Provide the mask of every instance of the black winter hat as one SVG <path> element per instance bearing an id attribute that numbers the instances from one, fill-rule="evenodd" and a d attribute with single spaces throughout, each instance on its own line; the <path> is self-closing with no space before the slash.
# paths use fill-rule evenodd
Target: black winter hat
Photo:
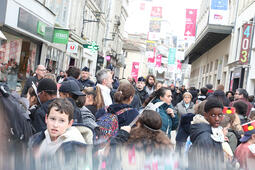
<path id="1" fill-rule="evenodd" d="M 91 70 L 89 68 L 85 66 L 82 70 L 82 71 L 89 72 Z"/>
<path id="2" fill-rule="evenodd" d="M 37 88 L 37 92 L 39 93 L 43 91 L 47 91 L 45 92 L 49 91 L 53 92 L 57 92 L 57 86 L 55 82 L 51 79 L 46 78 L 42 78 L 44 79 L 40 80 Z"/>
<path id="3" fill-rule="evenodd" d="M 138 81 L 141 81 L 146 82 L 146 79 L 144 77 L 140 77 L 139 76 Z"/>

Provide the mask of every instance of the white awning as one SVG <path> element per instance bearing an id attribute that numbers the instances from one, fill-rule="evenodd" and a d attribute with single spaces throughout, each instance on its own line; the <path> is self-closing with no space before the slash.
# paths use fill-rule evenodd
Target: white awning
<path id="1" fill-rule="evenodd" d="M 6 38 L 4 34 L 0 31 L 0 40 L 4 39 L 5 41 L 6 39 Z"/>

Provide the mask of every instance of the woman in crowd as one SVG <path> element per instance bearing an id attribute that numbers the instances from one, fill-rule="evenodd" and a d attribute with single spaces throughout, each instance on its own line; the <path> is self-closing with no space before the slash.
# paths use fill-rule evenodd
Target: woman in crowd
<path id="1" fill-rule="evenodd" d="M 85 88 L 83 92 L 86 94 L 85 99 L 85 106 L 90 110 L 93 115 L 95 115 L 98 110 L 104 107 L 104 103 L 102 95 L 100 90 L 99 87 L 95 86 L 97 87 L 89 87 Z"/>
<path id="2" fill-rule="evenodd" d="M 177 105 L 175 109 L 179 118 L 179 120 L 181 116 L 188 113 L 194 113 L 194 103 L 190 100 L 192 100 L 192 94 L 189 92 L 185 92 L 183 95 L 183 100 L 179 103 Z"/>
<path id="3" fill-rule="evenodd" d="M 97 119 L 104 115 L 106 112 L 111 113 L 117 115 L 118 119 L 119 127 L 126 126 L 130 124 L 136 117 L 139 114 L 137 110 L 133 108 L 130 105 L 133 99 L 135 92 L 134 86 L 129 83 L 121 83 L 114 95 L 114 98 L 115 104 L 110 105 L 107 109 L 108 110 L 102 109 L 100 109 L 96 114 L 96 119 Z"/>
<path id="4" fill-rule="evenodd" d="M 171 103 L 172 99 L 172 94 L 170 89 L 163 87 L 162 87 L 158 90 L 153 92 L 149 98 L 145 101 L 144 106 L 146 106 L 151 100 L 153 104 L 154 104 L 158 102 L 164 102 L 156 111 L 159 113 L 162 120 L 162 123 L 161 130 L 165 132 L 168 137 L 171 138 L 171 131 L 176 129 L 178 125 L 178 117 L 176 113 L 174 113 L 173 107 Z"/>
<path id="5" fill-rule="evenodd" d="M 234 92 L 232 91 L 227 91 L 226 94 L 227 99 L 228 98 L 230 102 L 233 102 L 234 100 Z"/>

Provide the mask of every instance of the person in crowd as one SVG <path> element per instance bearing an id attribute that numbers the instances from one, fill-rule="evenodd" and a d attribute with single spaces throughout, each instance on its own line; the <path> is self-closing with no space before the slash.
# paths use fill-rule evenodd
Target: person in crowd
<path id="1" fill-rule="evenodd" d="M 85 100 L 86 100 L 85 96 L 79 96 L 77 100 L 76 99 L 76 104 L 79 109 L 80 109 L 81 113 L 82 120 L 83 124 L 84 125 L 88 127 L 93 130 L 99 126 L 97 125 L 95 117 L 91 112 L 85 105 Z M 92 144 L 92 141 L 91 142 Z"/>
<path id="2" fill-rule="evenodd" d="M 187 93 L 187 88 L 186 90 L 185 85 L 182 85 L 180 89 L 180 90 L 182 94 L 183 95 L 186 91 Z"/>
<path id="3" fill-rule="evenodd" d="M 68 70 L 66 72 L 67 76 L 64 81 L 73 80 L 76 82 L 80 89 L 81 92 L 83 89 L 83 85 L 78 81 L 80 76 L 80 69 L 74 66 L 70 66 Z"/>
<path id="4" fill-rule="evenodd" d="M 175 91 L 173 93 L 172 91 L 173 97 L 172 103 L 174 107 L 183 100 L 183 95 L 178 87 L 177 87 Z"/>
<path id="5" fill-rule="evenodd" d="M 198 92 L 196 88 L 194 87 L 190 87 L 188 91 L 189 91 L 189 92 L 192 96 L 191 102 L 192 101 L 194 103 L 196 103 L 197 98 L 198 94 Z"/>
<path id="6" fill-rule="evenodd" d="M 255 163 L 255 147 L 254 149 L 255 143 L 255 128 L 254 123 L 252 124 L 248 124 L 249 127 L 253 127 L 254 128 L 247 129 L 244 134 L 244 136 L 240 139 L 241 143 L 237 148 L 235 152 L 235 156 L 238 161 L 240 164 L 240 168 L 248 170 L 254 169 Z M 244 129 L 244 126 L 243 127 Z"/>
<path id="7" fill-rule="evenodd" d="M 21 95 L 21 97 L 26 97 L 27 93 L 29 88 L 32 87 L 32 82 L 35 83 L 36 87 L 37 86 L 39 81 L 43 78 L 44 78 L 45 74 L 46 74 L 46 70 L 45 66 L 41 65 L 38 65 L 35 72 L 36 74 L 35 76 L 29 77 L 26 81 L 23 89 Z"/>
<path id="8" fill-rule="evenodd" d="M 157 83 L 156 81 L 155 87 L 155 91 L 156 91 L 162 87 L 163 85 L 163 83 L 159 81 Z"/>
<path id="9" fill-rule="evenodd" d="M 102 95 L 100 90 L 98 86 L 94 87 L 89 87 L 85 88 L 83 92 L 86 94 L 85 99 L 85 105 L 91 112 L 95 117 L 96 113 L 99 109 L 104 108 L 104 103 Z"/>
<path id="10" fill-rule="evenodd" d="M 114 66 L 111 64 L 110 64 L 105 68 L 111 70 L 112 78 L 113 79 L 112 88 L 116 90 L 119 86 L 119 78 L 115 76 Z"/>
<path id="11" fill-rule="evenodd" d="M 87 87 L 93 87 L 95 86 L 94 81 L 93 83 L 90 79 L 90 71 L 89 73 L 90 69 L 88 67 L 84 67 L 81 72 L 81 75 L 79 81 L 83 86 L 83 90 L 84 89 Z"/>
<path id="12" fill-rule="evenodd" d="M 112 137 L 110 143 L 112 145 L 124 144 L 131 145 L 135 145 L 135 147 L 142 149 L 146 148 L 150 148 L 150 151 L 161 148 L 163 150 L 172 148 L 173 146 L 169 138 L 160 130 L 162 126 L 162 120 L 158 113 L 154 111 L 150 110 L 145 110 L 142 115 L 138 120 L 135 127 L 131 128 L 130 126 L 125 126 L 120 129 L 117 134 L 116 137 Z"/>
<path id="13" fill-rule="evenodd" d="M 157 108 L 157 112 L 159 113 L 162 120 L 162 125 L 161 130 L 165 132 L 168 137 L 171 138 L 171 131 L 176 129 L 178 125 L 178 117 L 176 113 L 174 113 L 174 109 L 171 103 L 172 99 L 172 94 L 170 89 L 163 87 L 160 88 L 160 89 L 152 93 L 149 98 L 148 98 L 144 104 L 145 107 L 151 100 L 153 100 L 152 103 L 154 104 L 158 102 L 164 102 L 162 105 Z"/>
<path id="14" fill-rule="evenodd" d="M 206 88 L 208 89 L 207 96 L 211 96 L 209 95 L 213 94 L 214 90 L 213 89 L 213 85 L 211 84 L 206 84 Z"/>
<path id="15" fill-rule="evenodd" d="M 212 98 L 214 98 L 220 101 L 223 105 L 224 106 L 229 106 L 230 103 L 224 92 L 224 86 L 222 85 L 218 85 L 216 90 L 210 95 L 208 96 L 208 100 Z"/>
<path id="16" fill-rule="evenodd" d="M 149 96 L 146 90 L 145 89 L 145 83 L 146 79 L 145 81 L 144 77 L 139 77 L 136 85 L 136 93 L 139 97 L 141 101 L 142 105 Z"/>
<path id="17" fill-rule="evenodd" d="M 224 158 L 223 155 L 223 151 L 221 143 L 224 142 L 224 137 L 223 133 L 222 128 L 219 127 L 221 122 L 223 118 L 223 112 L 222 114 L 223 107 L 222 103 L 214 99 L 206 101 L 204 108 L 204 116 L 195 116 L 191 122 L 190 133 L 190 139 L 192 143 L 191 147 L 189 151 L 188 159 L 189 165 L 189 169 L 220 169 L 221 165 L 218 163 L 223 162 Z"/>
<path id="18" fill-rule="evenodd" d="M 147 91 L 148 95 L 151 95 L 155 89 L 155 85 L 154 87 L 156 80 L 154 75 L 148 75 L 146 79 L 146 83 L 145 90 Z"/>
<path id="19" fill-rule="evenodd" d="M 226 94 L 226 96 L 230 102 L 233 102 L 234 100 L 234 92 L 232 91 L 227 91 Z"/>
<path id="20" fill-rule="evenodd" d="M 192 101 L 192 94 L 189 92 L 185 92 L 183 95 L 183 99 L 180 103 L 179 102 L 175 108 L 177 114 L 180 121 L 181 116 L 188 113 L 194 113 L 194 103 Z"/>
<path id="21" fill-rule="evenodd" d="M 135 87 L 136 86 L 136 82 L 134 78 L 130 76 L 126 79 L 131 83 L 129 84 L 131 84 Z"/>
<path id="22" fill-rule="evenodd" d="M 106 107 L 112 104 L 113 103 L 112 100 L 110 93 L 111 93 L 112 83 L 113 81 L 111 71 L 108 69 L 101 69 L 103 70 L 99 70 L 96 75 L 98 85 L 97 83 L 97 85 L 100 89 L 100 91 L 103 97 L 104 104 Z"/>
<path id="23" fill-rule="evenodd" d="M 67 80 L 69 81 L 64 81 L 60 87 L 59 92 L 60 98 L 67 98 L 73 105 L 74 109 L 74 113 L 73 117 L 74 123 L 83 123 L 83 121 L 81 111 L 77 106 L 77 101 L 79 96 L 85 96 L 85 94 L 81 92 L 79 87 L 75 81 L 73 80 Z"/>
<path id="24" fill-rule="evenodd" d="M 206 87 L 202 87 L 200 90 L 200 94 L 199 94 L 197 99 L 199 102 L 202 101 L 206 100 L 207 96 L 208 89 Z"/>
<path id="25" fill-rule="evenodd" d="M 56 79 L 57 83 L 61 84 L 64 80 L 65 78 L 65 73 L 62 69 Z"/>
<path id="26" fill-rule="evenodd" d="M 248 122 L 249 121 L 255 120 L 255 108 L 252 108 L 248 118 Z"/>
<path id="27" fill-rule="evenodd" d="M 254 95 L 249 95 L 248 98 L 248 100 L 252 105 L 254 109 L 255 105 Z"/>
<path id="28" fill-rule="evenodd" d="M 45 120 L 47 127 L 47 129 L 37 133 L 31 137 L 28 144 L 29 148 L 35 156 L 41 158 L 45 157 L 54 156 L 58 151 L 65 150 L 71 152 L 76 152 L 73 149 L 74 145 L 80 145 L 84 146 L 85 142 L 83 137 L 79 131 L 76 127 L 72 127 L 73 121 L 73 115 L 74 109 L 72 104 L 69 100 L 65 99 L 58 98 L 53 101 L 49 106 L 48 111 L 45 112 L 46 116 Z"/>
<path id="29" fill-rule="evenodd" d="M 46 73 L 44 77 L 44 78 L 51 79 L 56 83 L 57 83 L 56 80 L 56 76 L 54 74 L 50 73 Z"/>
<path id="30" fill-rule="evenodd" d="M 235 101 L 230 103 L 230 106 L 234 106 L 232 105 L 237 101 L 241 101 L 245 102 L 248 106 L 247 113 L 246 111 L 246 116 L 248 117 L 252 107 L 253 107 L 252 105 L 248 100 L 248 93 L 245 89 L 241 88 L 238 88 L 235 93 L 234 97 Z"/>
<path id="31" fill-rule="evenodd" d="M 114 98 L 115 104 L 110 105 L 107 109 L 108 114 L 109 113 L 116 114 L 118 118 L 119 127 L 126 126 L 128 126 L 137 116 L 139 114 L 137 110 L 131 107 L 130 105 L 133 99 L 135 92 L 135 90 L 133 86 L 129 83 L 121 83 L 119 87 L 114 95 Z M 97 119 L 104 115 L 106 111 L 105 109 L 100 109 L 96 114 L 96 119 Z"/>
<path id="32" fill-rule="evenodd" d="M 57 86 L 55 82 L 53 80 L 49 79 L 42 79 L 39 83 L 37 89 L 38 97 L 41 104 L 40 104 L 34 112 L 31 112 L 31 116 L 35 119 L 32 120 L 32 124 L 35 129 L 36 132 L 38 132 L 42 131 L 46 129 L 45 118 L 46 113 L 48 112 L 48 108 L 50 104 L 57 96 Z"/>
<path id="33" fill-rule="evenodd" d="M 29 109 L 33 108 L 38 105 L 38 101 L 35 90 L 34 90 L 31 86 L 28 90 L 27 98 L 29 102 Z"/>
<path id="34" fill-rule="evenodd" d="M 241 101 L 237 101 L 233 103 L 233 107 L 236 109 L 236 112 L 241 122 L 241 124 L 242 124 L 247 122 L 247 118 L 246 114 L 247 112 L 248 106 L 245 102 Z"/>

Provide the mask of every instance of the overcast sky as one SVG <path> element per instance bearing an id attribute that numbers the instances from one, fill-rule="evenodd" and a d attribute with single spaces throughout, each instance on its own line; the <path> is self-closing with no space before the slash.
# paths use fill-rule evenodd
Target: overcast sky
<path id="1" fill-rule="evenodd" d="M 125 30 L 129 33 L 147 33 L 148 31 L 150 16 L 151 7 L 154 6 L 162 6 L 163 8 L 163 22 L 165 22 L 165 24 L 169 25 L 169 32 L 173 33 L 173 34 L 182 36 L 184 34 L 185 20 L 185 9 L 189 8 L 190 9 L 198 9 L 198 13 L 199 12 L 200 4 L 201 4 L 201 0 L 154 0 L 151 2 L 143 0 L 130 0 L 130 2 L 128 10 L 129 16 L 128 18 L 125 26 Z M 144 10 L 141 10 L 141 4 L 144 2 L 145 6 Z"/>

